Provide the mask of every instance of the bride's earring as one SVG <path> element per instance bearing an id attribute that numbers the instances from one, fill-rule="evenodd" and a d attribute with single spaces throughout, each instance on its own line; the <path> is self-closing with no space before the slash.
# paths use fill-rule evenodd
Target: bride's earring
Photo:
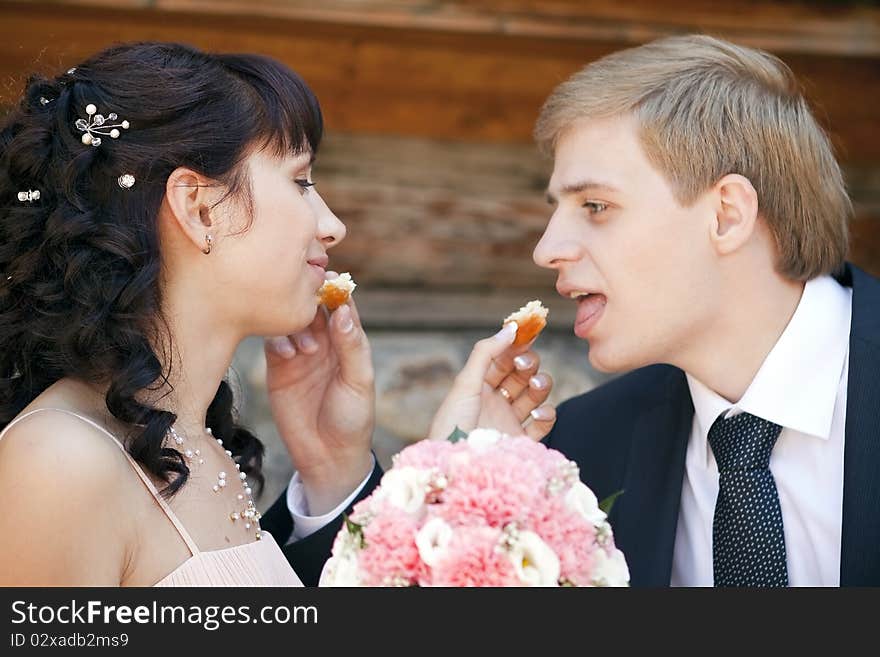
<path id="1" fill-rule="evenodd" d="M 209 227 L 212 225 L 209 208 L 204 204 L 199 205 L 199 214 L 201 222 L 204 226 Z M 209 232 L 205 237 L 206 247 L 201 251 L 206 255 L 211 254 L 213 239 Z"/>

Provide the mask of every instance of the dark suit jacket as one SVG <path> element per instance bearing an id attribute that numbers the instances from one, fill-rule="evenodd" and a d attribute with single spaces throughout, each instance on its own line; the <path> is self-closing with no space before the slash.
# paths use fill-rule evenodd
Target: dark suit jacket
<path id="1" fill-rule="evenodd" d="M 582 479 L 601 499 L 623 488 L 610 517 L 617 545 L 625 554 L 630 568 L 632 586 L 669 586 L 685 463 L 686 448 L 691 431 L 694 410 L 684 372 L 669 365 L 655 365 L 633 371 L 579 397 L 568 400 L 559 407 L 557 423 L 545 442 L 579 464 Z M 853 289 L 845 434 L 843 514 L 840 585 L 880 585 L 880 281 L 849 265 L 837 281 Z"/>
<path id="2" fill-rule="evenodd" d="M 330 556 L 333 542 L 343 523 L 342 515 L 310 536 L 289 545 L 284 545 L 291 535 L 293 528 L 293 521 L 286 504 L 286 494 L 282 494 L 260 520 L 261 528 L 267 530 L 276 540 L 293 568 L 306 586 L 316 586 L 325 563 Z M 384 473 L 377 461 L 370 478 L 345 513 L 350 515 L 352 506 L 369 495 L 378 485 Z"/>

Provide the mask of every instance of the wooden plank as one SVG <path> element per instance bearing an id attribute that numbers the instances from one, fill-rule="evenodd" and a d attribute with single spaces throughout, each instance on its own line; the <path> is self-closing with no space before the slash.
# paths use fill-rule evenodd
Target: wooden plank
<path id="1" fill-rule="evenodd" d="M 624 3 L 614 0 L 325 0 L 319 3 L 309 0 L 43 0 L 43 4 L 82 6 L 149 8 L 220 15 L 261 16 L 360 26 L 383 27 L 481 34 L 499 34 L 531 37 L 590 40 L 634 44 L 670 34 L 700 31 L 717 33 L 732 38 L 749 40 L 750 45 L 786 52 L 804 52 L 869 56 L 880 54 L 880 9 L 865 2 L 838 0 L 791 2 L 787 0 L 734 0 L 721 4 L 714 0 L 629 0 Z M 33 0 L 17 0 L 28 4 Z"/>
<path id="2" fill-rule="evenodd" d="M 476 142 L 528 142 L 541 103 L 555 85 L 587 62 L 630 43 L 625 33 L 616 42 L 422 29 L 407 29 L 267 17 L 134 9 L 84 11 L 82 6 L 10 3 L 0 1 L 0 77 L 6 102 L 17 94 L 28 71 L 36 68 L 55 73 L 114 41 L 141 39 L 179 40 L 217 51 L 258 51 L 279 58 L 301 72 L 320 96 L 330 129 L 381 134 L 397 134 Z M 835 136 L 835 143 L 846 162 L 869 164 L 880 161 L 880 135 L 876 129 L 875 111 L 880 93 L 880 58 L 794 54 L 785 58 L 801 78 Z"/>
<path id="3" fill-rule="evenodd" d="M 535 37 L 636 44 L 671 34 L 686 32 L 713 32 L 746 44 L 777 51 L 858 56 L 880 56 L 880 10 L 863 5 L 840 3 L 813 4 L 772 1 L 740 1 L 720 4 L 712 0 L 630 0 L 624 3 L 613 0 L 550 0 L 483 0 L 466 2 L 459 0 L 376 0 L 370 1 L 328 0 L 318 3 L 307 0 L 156 0 L 155 6 L 162 9 L 237 14 L 253 14 L 347 24 Z"/>

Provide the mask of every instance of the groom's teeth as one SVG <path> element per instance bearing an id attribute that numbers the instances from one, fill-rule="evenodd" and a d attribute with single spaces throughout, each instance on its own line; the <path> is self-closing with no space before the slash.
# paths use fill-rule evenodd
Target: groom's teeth
<path id="1" fill-rule="evenodd" d="M 573 299 L 577 299 L 583 297 L 589 296 L 590 293 L 586 292 L 576 291 L 570 293 L 570 298 Z"/>

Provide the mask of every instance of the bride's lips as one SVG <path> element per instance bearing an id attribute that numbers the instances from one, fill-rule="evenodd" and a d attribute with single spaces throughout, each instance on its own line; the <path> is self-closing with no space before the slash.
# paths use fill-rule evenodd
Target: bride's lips
<path id="1" fill-rule="evenodd" d="M 326 255 L 313 258 L 307 261 L 310 268 L 315 275 L 318 281 L 318 286 L 322 285 L 325 279 L 326 268 L 329 262 L 329 258 Z"/>

